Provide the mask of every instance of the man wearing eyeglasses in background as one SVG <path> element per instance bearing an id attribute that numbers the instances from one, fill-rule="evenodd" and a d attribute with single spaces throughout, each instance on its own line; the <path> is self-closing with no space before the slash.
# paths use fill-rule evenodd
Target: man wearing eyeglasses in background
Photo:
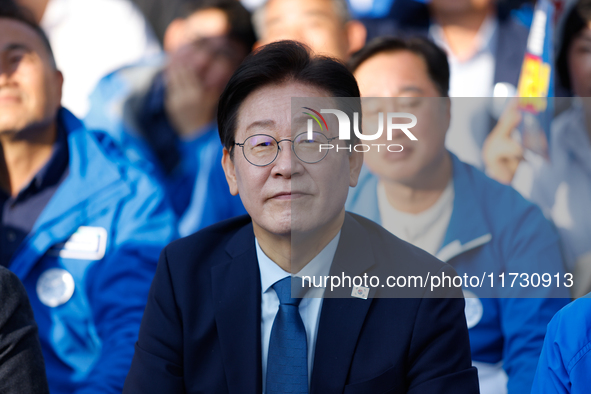
<path id="1" fill-rule="evenodd" d="M 449 298 L 422 298 L 426 290 L 419 290 L 417 298 L 397 298 L 353 297 L 350 286 L 324 290 L 324 298 L 292 298 L 290 273 L 298 276 L 338 274 L 343 262 L 354 262 L 346 268 L 350 275 L 374 274 L 386 269 L 393 275 L 426 272 L 454 275 L 453 269 L 413 246 L 404 243 L 374 223 L 345 212 L 344 207 L 349 187 L 356 185 L 363 159 L 359 152 L 317 150 L 320 143 L 328 142 L 346 149 L 347 141 L 334 141 L 337 134 L 336 117 L 329 118 L 323 131 L 315 129 L 311 139 L 297 125 L 305 125 L 299 110 L 292 115 L 292 97 L 306 97 L 312 108 L 318 98 L 343 97 L 357 98 L 348 108 L 360 113 L 359 89 L 353 75 L 340 63 L 328 58 L 311 57 L 307 48 L 290 40 L 267 45 L 246 59 L 232 77 L 220 99 L 218 124 L 224 149 L 223 165 L 231 192 L 240 196 L 249 215 L 222 222 L 169 245 L 161 255 L 158 271 L 153 282 L 132 364 L 123 393 L 336 393 L 478 393 L 477 372 L 471 365 L 467 328 L 463 313 L 464 303 L 459 289 L 452 289 Z"/>
<path id="2" fill-rule="evenodd" d="M 118 141 L 130 160 L 141 164 L 160 181 L 179 219 L 179 234 L 186 235 L 208 225 L 244 212 L 240 200 L 229 195 L 220 163 L 222 152 L 214 120 L 219 96 L 232 73 L 251 49 L 255 41 L 249 14 L 237 0 L 191 0 L 180 6 L 177 18 L 168 26 L 164 39 L 164 47 L 169 59 L 161 58 L 123 68 L 103 78 L 91 96 L 91 109 L 85 120 L 88 127 L 107 131 Z"/>

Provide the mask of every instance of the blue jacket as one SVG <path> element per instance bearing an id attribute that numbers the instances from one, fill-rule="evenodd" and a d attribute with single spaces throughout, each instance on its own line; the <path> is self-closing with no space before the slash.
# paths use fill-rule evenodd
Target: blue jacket
<path id="1" fill-rule="evenodd" d="M 492 271 L 496 278 L 501 272 L 512 273 L 557 273 L 564 274 L 558 236 L 539 208 L 527 201 L 514 190 L 487 177 L 482 172 L 451 155 L 453 164 L 453 178 L 455 195 L 452 215 L 442 246 L 435 256 L 452 265 L 460 275 L 466 274 L 481 277 L 485 271 L 489 275 Z M 529 392 L 542 346 L 546 325 L 555 313 L 568 302 L 569 292 L 565 287 L 536 288 L 535 297 L 564 297 L 560 298 L 531 298 L 532 288 L 510 287 L 506 278 L 504 290 L 495 285 L 495 295 L 484 289 L 468 289 L 479 298 L 467 298 L 467 315 L 473 360 L 481 363 L 496 364 L 501 362 L 508 376 L 507 390 L 511 394 Z M 364 168 L 357 187 L 350 190 L 346 209 L 381 223 L 377 195 L 378 178 Z"/>
<path id="2" fill-rule="evenodd" d="M 90 97 L 90 109 L 84 121 L 88 128 L 107 131 L 120 146 L 128 159 L 152 175 L 163 188 L 179 220 L 179 233 L 184 236 L 224 219 L 246 213 L 239 198 L 230 194 L 221 163 L 223 149 L 218 134 L 217 127 L 212 123 L 200 136 L 192 140 L 182 140 L 175 136 L 170 155 L 178 154 L 178 158 L 167 157 L 171 160 L 179 162 L 172 171 L 167 171 L 144 135 L 141 118 L 147 114 L 143 113 L 146 100 L 153 96 L 154 107 L 163 108 L 165 87 L 161 75 L 166 59 L 159 57 L 138 64 L 125 67 L 105 76 L 99 83 Z M 172 130 L 162 130 L 170 125 L 158 123 L 159 135 L 170 135 Z"/>
<path id="3" fill-rule="evenodd" d="M 546 337 L 532 389 L 532 394 L 582 394 L 590 392 L 591 383 L 591 293 L 578 299 L 565 307 L 556 314 L 548 326 Z"/>
<path id="4" fill-rule="evenodd" d="M 107 134 L 91 133 L 67 110 L 61 109 L 57 119 L 66 131 L 69 151 L 69 173 L 40 215 L 33 229 L 13 256 L 9 267 L 23 282 L 28 293 L 39 329 L 39 335 L 45 360 L 50 390 L 53 394 L 120 393 L 133 355 L 133 350 L 160 250 L 176 236 L 174 216 L 162 193 L 146 175 L 127 163 Z"/>

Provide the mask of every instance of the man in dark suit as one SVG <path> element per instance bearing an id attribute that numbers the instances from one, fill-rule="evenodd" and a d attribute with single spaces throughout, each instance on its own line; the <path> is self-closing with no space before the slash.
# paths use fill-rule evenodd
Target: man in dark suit
<path id="1" fill-rule="evenodd" d="M 37 334 L 37 327 L 25 288 L 16 276 L 4 267 L 0 266 L 0 392 L 4 394 L 49 394 L 43 357 L 39 340 Z"/>
<path id="2" fill-rule="evenodd" d="M 455 275 L 451 267 L 397 238 L 369 220 L 345 212 L 344 205 L 349 186 L 356 186 L 363 156 L 349 149 L 355 141 L 337 141 L 336 117 L 318 117 L 318 123 L 308 122 L 308 128 L 298 104 L 292 113 L 292 97 L 307 97 L 312 104 L 335 97 L 350 97 L 354 112 L 360 112 L 359 91 L 355 79 L 343 65 L 329 58 L 312 57 L 305 47 L 290 40 L 267 45 L 245 60 L 222 93 L 218 113 L 218 123 L 224 150 L 223 164 L 231 193 L 239 194 L 249 215 L 222 222 L 169 245 L 162 253 L 143 320 L 133 362 L 123 392 L 127 393 L 478 393 L 477 371 L 471 366 L 469 343 L 461 291 L 455 287 L 434 295 L 429 288 L 385 288 L 365 284 L 318 288 L 316 278 L 376 276 L 385 283 L 385 276 Z M 290 290 L 292 273 L 294 279 L 314 277 L 314 290 L 303 284 L 299 287 L 324 296 L 300 298 Z M 340 151 L 315 149 L 329 142 L 340 147 Z"/>

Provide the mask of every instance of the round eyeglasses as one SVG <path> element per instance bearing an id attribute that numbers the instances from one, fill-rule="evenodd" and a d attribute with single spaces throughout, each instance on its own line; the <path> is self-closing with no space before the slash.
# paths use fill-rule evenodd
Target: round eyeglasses
<path id="1" fill-rule="evenodd" d="M 327 138 L 324 134 L 317 132 L 312 132 L 312 139 L 308 138 L 307 131 L 299 134 L 293 139 L 283 139 L 278 141 L 270 135 L 262 134 L 257 134 L 250 136 L 242 143 L 234 143 L 242 148 L 245 159 L 251 164 L 255 166 L 266 166 L 274 162 L 281 150 L 280 143 L 284 141 L 288 141 L 292 142 L 292 150 L 297 158 L 305 163 L 311 164 L 316 163 L 324 159 L 328 153 L 328 149 L 322 149 L 322 144 L 327 144 L 338 137 Z"/>

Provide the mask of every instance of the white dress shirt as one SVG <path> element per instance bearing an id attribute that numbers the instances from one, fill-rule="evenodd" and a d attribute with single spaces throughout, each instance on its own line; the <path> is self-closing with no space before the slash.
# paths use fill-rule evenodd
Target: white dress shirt
<path id="1" fill-rule="evenodd" d="M 453 53 L 446 40 L 441 27 L 436 24 L 431 25 L 429 32 L 432 39 L 447 52 L 450 71 L 450 85 L 449 94 L 452 99 L 450 128 L 446 136 L 446 147 L 455 154 L 463 161 L 482 169 L 484 165 L 481 155 L 482 146 L 490 130 L 490 98 L 493 97 L 495 65 L 495 59 L 498 40 L 498 22 L 496 18 L 488 16 L 482 24 L 477 35 L 476 49 L 470 59 L 458 59 Z M 475 100 L 470 98 L 479 97 Z"/>
<path id="2" fill-rule="evenodd" d="M 256 250 L 261 278 L 262 297 L 261 306 L 262 382 L 264 394 L 266 386 L 266 375 L 269 344 L 273 323 L 279 308 L 280 301 L 272 285 L 283 278 L 290 276 L 290 273 L 285 271 L 274 262 L 262 251 L 255 237 Z M 308 293 L 306 298 L 302 299 L 299 306 L 299 312 L 305 328 L 307 337 L 308 371 L 308 384 L 310 384 L 319 319 L 322 306 L 324 289 L 315 289 L 320 291 L 315 294 L 313 298 Z M 299 272 L 297 276 L 328 276 L 340 237 L 340 231 L 318 255 Z"/>
<path id="3" fill-rule="evenodd" d="M 489 16 L 483 22 L 476 36 L 476 49 L 471 57 L 467 59 L 459 59 L 453 52 L 449 46 L 441 27 L 435 23 L 430 26 L 429 33 L 434 42 L 447 52 L 450 69 L 450 89 L 449 93 L 451 97 L 490 97 L 493 92 L 493 88 L 495 65 L 495 56 L 498 38 L 497 39 L 498 22 L 496 18 Z"/>

